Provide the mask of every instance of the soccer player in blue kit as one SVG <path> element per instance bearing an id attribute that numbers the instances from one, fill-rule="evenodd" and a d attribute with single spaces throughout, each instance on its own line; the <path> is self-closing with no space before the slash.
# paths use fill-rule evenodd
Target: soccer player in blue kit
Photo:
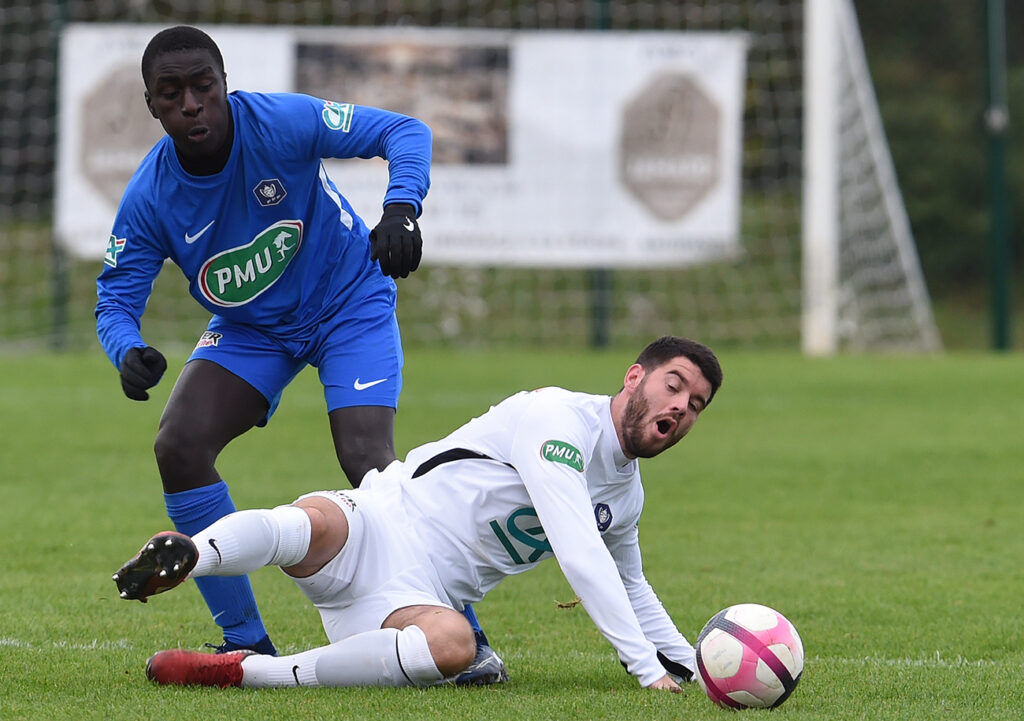
<path id="1" fill-rule="evenodd" d="M 167 133 L 145 157 L 123 193 L 97 283 L 97 331 L 102 347 L 119 372 L 126 397 L 143 402 L 167 369 L 165 357 L 141 338 L 141 321 L 155 278 L 169 258 L 187 277 L 191 296 L 214 315 L 181 372 L 163 411 L 154 445 L 168 515 L 181 533 L 194 534 L 235 510 L 227 485 L 215 468 L 216 456 L 233 439 L 270 419 L 288 383 L 308 364 L 318 369 L 339 464 L 354 487 L 370 469 L 382 470 L 396 458 L 392 427 L 402 382 L 403 353 L 396 320 L 396 279 L 418 268 L 423 243 L 417 220 L 430 183 L 431 132 L 421 121 L 389 111 L 295 94 L 228 93 L 222 54 L 212 38 L 197 28 L 178 25 L 155 34 L 142 56 L 146 106 Z M 247 575 L 233 578 L 204 578 L 197 584 L 225 640 L 219 652 L 241 649 L 277 653 L 262 622 Z M 323 158 L 386 158 L 390 172 L 381 221 L 370 231 L 324 171 Z M 488 683 L 507 679 L 504 667 L 480 631 L 478 658 L 463 682 Z"/>

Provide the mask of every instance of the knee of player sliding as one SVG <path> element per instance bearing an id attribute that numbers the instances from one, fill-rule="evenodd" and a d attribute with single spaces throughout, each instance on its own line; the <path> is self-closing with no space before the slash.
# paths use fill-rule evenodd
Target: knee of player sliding
<path id="1" fill-rule="evenodd" d="M 438 613 L 430 615 L 430 620 L 422 619 L 417 623 L 425 633 L 431 654 L 438 669 L 446 678 L 460 673 L 469 667 L 474 660 L 476 652 L 476 643 L 472 629 L 467 621 L 460 613 L 447 609 L 438 609 Z"/>
<path id="2" fill-rule="evenodd" d="M 330 500 L 317 496 L 312 496 L 296 502 L 295 506 L 302 509 L 308 515 L 310 526 L 310 536 L 308 549 L 304 558 L 298 564 L 282 568 L 288 575 L 298 578 L 306 577 L 313 574 L 340 553 L 348 540 L 349 528 L 347 519 L 339 507 Z"/>

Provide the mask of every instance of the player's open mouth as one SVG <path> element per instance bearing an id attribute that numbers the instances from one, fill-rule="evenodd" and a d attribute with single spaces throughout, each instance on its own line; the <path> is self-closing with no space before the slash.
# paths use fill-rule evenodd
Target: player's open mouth
<path id="1" fill-rule="evenodd" d="M 663 419 L 656 422 L 656 425 L 659 433 L 664 436 L 667 436 L 675 425 L 671 420 Z"/>
<path id="2" fill-rule="evenodd" d="M 209 134 L 208 128 L 204 126 L 200 126 L 191 129 L 188 133 L 188 137 L 190 140 L 199 141 L 204 140 Z"/>

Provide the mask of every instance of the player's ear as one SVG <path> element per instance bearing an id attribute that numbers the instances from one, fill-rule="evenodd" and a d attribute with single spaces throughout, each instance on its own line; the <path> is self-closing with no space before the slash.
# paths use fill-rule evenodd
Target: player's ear
<path id="1" fill-rule="evenodd" d="M 624 377 L 623 386 L 630 396 L 636 389 L 645 374 L 644 368 L 639 364 L 634 364 L 629 367 Z"/>
<path id="2" fill-rule="evenodd" d="M 151 96 L 147 89 L 144 93 L 147 108 L 151 116 L 155 119 L 159 118 L 158 117 L 152 105 Z"/>

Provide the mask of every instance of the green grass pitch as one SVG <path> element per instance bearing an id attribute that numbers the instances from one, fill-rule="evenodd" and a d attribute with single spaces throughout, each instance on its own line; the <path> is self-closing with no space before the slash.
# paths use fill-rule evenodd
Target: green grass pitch
<path id="1" fill-rule="evenodd" d="M 797 624 L 808 659 L 801 685 L 773 719 L 1005 719 L 1019 717 L 1024 657 L 1024 443 L 1024 359 L 1018 355 L 909 357 L 850 356 L 818 361 L 791 354 L 724 353 L 725 386 L 690 436 L 668 454 L 642 463 L 648 500 L 640 531 L 648 576 L 677 624 L 692 641 L 706 620 L 728 604 L 751 601 L 776 607 Z M 148 404 L 126 401 L 110 364 L 97 352 L 77 355 L 0 356 L 0 719 L 482 719 L 711 719 L 725 716 L 693 685 L 681 696 L 642 690 L 625 672 L 582 608 L 560 609 L 573 596 L 554 562 L 507 582 L 476 607 L 485 628 L 510 669 L 511 683 L 492 688 L 219 690 L 157 687 L 144 679 L 144 660 L 155 650 L 220 641 L 194 586 L 159 596 L 146 605 L 119 600 L 109 576 L 151 533 L 168 527 L 151 449 L 158 417 L 182 358 L 172 358 L 168 377 Z M 515 390 L 552 384 L 613 394 L 632 352 L 469 352 L 410 350 L 396 430 L 399 452 L 441 435 Z M 240 507 L 274 506 L 315 488 L 346 487 L 335 461 L 316 373 L 300 375 L 271 424 L 244 436 L 225 451 L 218 465 Z M 277 569 L 263 569 L 252 577 L 265 621 L 281 651 L 295 652 L 323 642 L 318 617 Z"/>

